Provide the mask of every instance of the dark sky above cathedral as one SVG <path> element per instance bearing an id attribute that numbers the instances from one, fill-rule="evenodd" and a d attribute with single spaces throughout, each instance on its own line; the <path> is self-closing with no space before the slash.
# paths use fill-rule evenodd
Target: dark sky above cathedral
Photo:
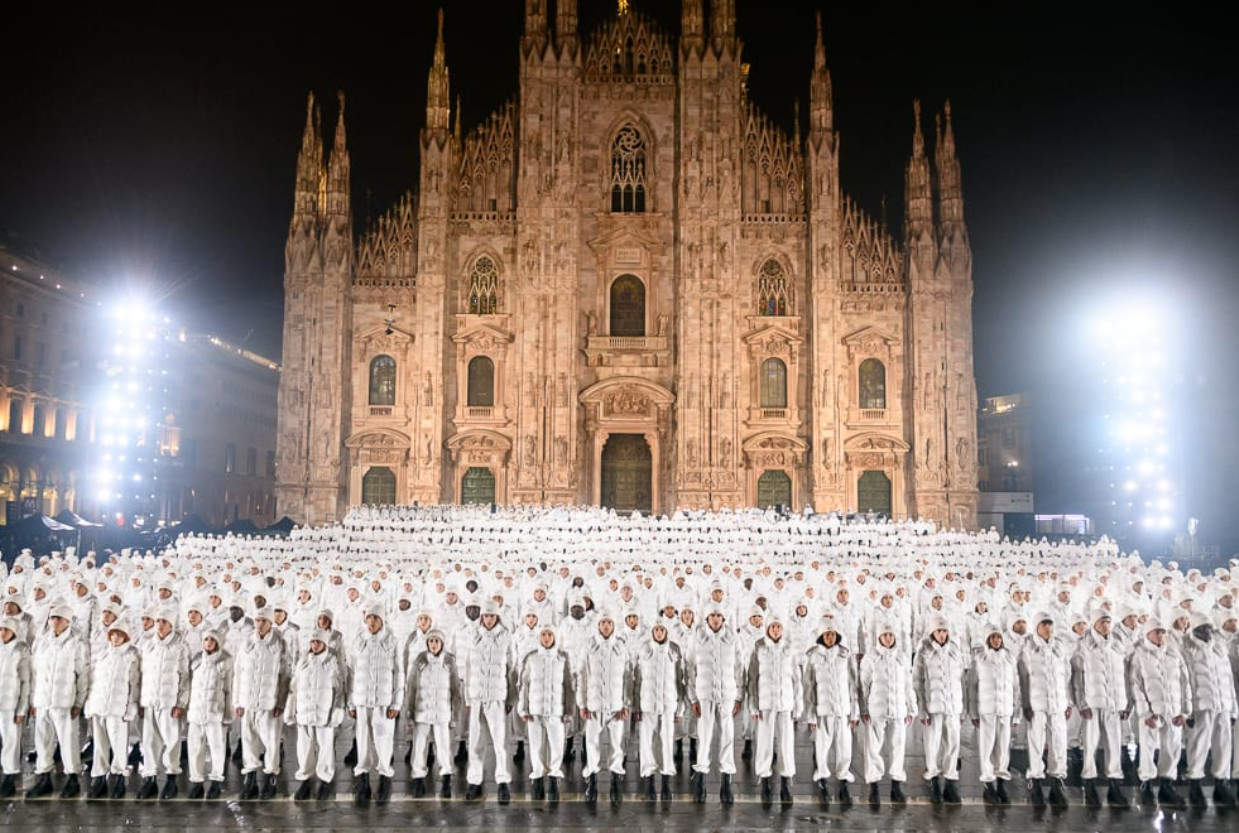
<path id="1" fill-rule="evenodd" d="M 751 69 L 750 94 L 765 111 L 790 129 L 794 98 L 807 104 L 814 12 L 822 8 L 842 146 L 842 184 L 867 210 L 899 227 L 914 96 L 932 113 L 951 98 L 974 254 L 976 362 L 980 396 L 1033 390 L 1044 404 L 1068 402 L 1086 382 L 1079 329 L 1105 299 L 1137 290 L 1161 293 L 1182 323 L 1182 394 L 1201 423 L 1189 425 L 1202 468 L 1191 477 L 1200 493 L 1234 493 L 1239 485 L 1239 369 L 1233 323 L 1239 310 L 1239 72 L 1220 12 L 1165 9 L 1143 18 L 1132 9 L 1058 4 L 890 4 L 738 0 L 738 28 Z M 307 89 L 325 100 L 324 122 L 334 123 L 334 91 L 346 91 L 357 228 L 415 183 L 415 157 L 439 3 L 412 0 L 398 4 L 96 4 L 68 14 L 54 4 L 27 5 L 6 29 L 4 127 L 0 134 L 0 226 L 72 274 L 102 286 L 137 277 L 158 285 L 173 313 L 275 356 L 279 350 L 283 253 Z M 447 61 L 468 129 L 515 92 L 523 0 L 445 0 Z M 679 2 L 633 0 L 676 32 Z M 584 31 L 615 8 L 613 0 L 581 0 Z M 1043 443 L 1057 442 L 1062 420 L 1046 427 Z"/>

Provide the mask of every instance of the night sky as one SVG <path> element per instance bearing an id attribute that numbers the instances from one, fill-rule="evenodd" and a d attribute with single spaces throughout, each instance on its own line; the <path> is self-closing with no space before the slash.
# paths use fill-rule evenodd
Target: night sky
<path id="1" fill-rule="evenodd" d="M 1181 352 L 1172 382 L 1182 406 L 1185 496 L 1206 540 L 1239 548 L 1239 515 L 1231 506 L 1239 488 L 1239 341 L 1233 331 L 1239 304 L 1239 80 L 1227 29 L 1216 10 L 1138 15 L 1131 7 L 1105 6 L 1083 13 L 1079 4 L 987 4 L 988 12 L 950 6 L 738 0 L 738 27 L 751 68 L 751 98 L 789 129 L 796 97 L 807 108 L 815 10 L 823 9 L 828 62 L 832 70 L 844 189 L 875 215 L 901 226 L 904 166 L 911 148 L 911 100 L 919 96 L 930 114 L 951 98 L 974 256 L 976 367 L 980 396 L 1031 391 L 1038 401 L 1038 457 L 1065 468 L 1095 441 L 1080 406 L 1093 384 L 1085 331 L 1115 301 L 1151 294 L 1174 323 Z M 357 231 L 412 185 L 438 4 L 413 0 L 400 4 L 271 4 L 209 6 L 110 4 L 68 13 L 51 3 L 25 9 L 4 43 L 4 128 L 0 133 L 0 227 L 62 270 L 100 287 L 149 286 L 176 317 L 278 358 L 281 325 L 283 254 L 307 90 L 325 100 L 324 122 L 335 123 L 334 91 L 345 90 Z M 446 0 L 446 43 L 453 95 L 461 94 L 466 130 L 515 93 L 524 0 Z M 1068 490 L 1049 477 L 1038 511 L 1078 510 Z M 672 0 L 633 0 L 676 32 L 680 5 Z M 611 0 L 581 0 L 583 34 L 615 8 Z"/>

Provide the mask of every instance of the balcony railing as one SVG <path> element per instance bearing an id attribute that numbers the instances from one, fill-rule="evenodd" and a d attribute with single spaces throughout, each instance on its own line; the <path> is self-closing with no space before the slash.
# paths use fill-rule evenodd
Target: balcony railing
<path id="1" fill-rule="evenodd" d="M 787 419 L 788 414 L 788 410 L 784 408 L 764 408 L 760 410 L 762 419 Z"/>
<path id="2" fill-rule="evenodd" d="M 861 421 L 878 422 L 884 422 L 886 419 L 886 409 L 861 409 L 860 414 Z"/>
<path id="3" fill-rule="evenodd" d="M 487 406 L 471 406 L 467 408 L 467 414 L 469 418 L 480 419 L 490 419 L 493 414 L 493 407 Z"/>
<path id="4" fill-rule="evenodd" d="M 393 412 L 393 408 L 390 406 L 371 406 L 369 409 L 370 416 L 391 416 Z"/>

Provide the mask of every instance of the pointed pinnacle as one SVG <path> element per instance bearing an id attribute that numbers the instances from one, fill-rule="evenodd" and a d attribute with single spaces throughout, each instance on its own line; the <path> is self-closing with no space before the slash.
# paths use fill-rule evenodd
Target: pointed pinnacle
<path id="1" fill-rule="evenodd" d="M 434 65 L 441 68 L 445 63 L 444 24 L 444 11 L 441 6 L 438 11 L 438 30 L 436 43 L 434 53 Z"/>
<path id="2" fill-rule="evenodd" d="M 919 99 L 914 99 L 913 106 L 915 123 L 913 141 L 913 157 L 916 158 L 923 156 L 924 148 L 924 141 L 921 123 L 921 107 Z"/>
<path id="3" fill-rule="evenodd" d="M 335 145 L 332 151 L 344 151 L 346 144 L 345 117 L 345 95 L 343 91 L 338 91 L 337 93 L 339 108 L 334 140 Z"/>
<path id="4" fill-rule="evenodd" d="M 826 63 L 823 37 L 822 20 L 821 12 L 819 10 L 816 15 L 816 33 L 815 56 L 815 69 L 819 69 L 824 67 Z"/>

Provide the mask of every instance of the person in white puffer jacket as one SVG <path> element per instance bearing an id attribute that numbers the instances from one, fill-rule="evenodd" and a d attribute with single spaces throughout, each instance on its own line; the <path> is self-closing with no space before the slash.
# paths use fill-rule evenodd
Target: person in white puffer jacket
<path id="1" fill-rule="evenodd" d="M 413 798 L 423 798 L 427 793 L 425 781 L 428 774 L 428 743 L 433 733 L 435 746 L 444 753 L 437 756 L 438 772 L 442 782 L 440 795 L 444 798 L 451 798 L 451 760 L 445 752 L 451 748 L 450 724 L 453 714 L 459 713 L 457 705 L 462 696 L 460 679 L 454 656 L 446 650 L 447 641 L 443 631 L 433 628 L 424 635 L 425 649 L 410 659 L 405 712 L 413 726 L 413 746 L 410 762 Z"/>
<path id="2" fill-rule="evenodd" d="M 1066 776 L 1067 724 L 1073 711 L 1070 690 L 1070 650 L 1054 633 L 1054 622 L 1050 613 L 1040 612 L 1032 617 L 1034 631 L 1024 640 L 1018 663 L 1023 712 L 1028 725 L 1029 766 L 1027 772 L 1030 784 L 1030 800 L 1034 806 L 1044 806 L 1045 800 L 1041 783 L 1048 771 L 1051 782 L 1049 800 L 1052 805 L 1061 807 L 1067 804 L 1063 781 Z"/>
<path id="3" fill-rule="evenodd" d="M 552 805 L 559 802 L 559 783 L 563 776 L 563 766 L 565 725 L 574 713 L 573 676 L 570 658 L 557 644 L 556 628 L 545 624 L 539 630 L 539 647 L 525 656 L 521 662 L 518 678 L 518 714 L 527 725 L 531 766 L 531 797 L 535 800 L 547 799 Z"/>
<path id="4" fill-rule="evenodd" d="M 124 797 L 128 773 L 128 741 L 130 726 L 139 718 L 140 678 L 141 656 L 131 641 L 129 626 L 117 619 L 104 632 L 106 644 L 93 659 L 90 692 L 84 708 L 84 716 L 91 721 L 94 754 L 88 796 L 97 799 L 108 795 L 116 800 Z"/>
<path id="5" fill-rule="evenodd" d="M 379 775 L 375 798 L 381 805 L 390 800 L 396 722 L 404 701 L 404 680 L 399 647 L 393 632 L 385 625 L 385 610 L 373 604 L 364 610 L 363 628 L 348 645 L 347 653 L 351 669 L 350 677 L 349 716 L 355 719 L 358 758 L 355 770 L 354 798 L 359 803 L 370 801 L 370 773 Z"/>
<path id="6" fill-rule="evenodd" d="M 628 659 L 630 650 L 617 631 L 615 617 L 608 611 L 604 611 L 597 617 L 596 632 L 586 646 L 584 659 L 577 685 L 577 694 L 587 753 L 582 775 L 586 782 L 585 797 L 590 804 L 597 800 L 597 774 L 605 765 L 611 774 L 610 799 L 614 804 L 621 801 L 624 770 L 626 730 L 631 701 L 632 674 Z M 610 753 L 605 763 L 601 749 L 601 739 L 605 728 Z"/>
<path id="7" fill-rule="evenodd" d="M 1111 631 L 1111 616 L 1103 609 L 1096 609 L 1090 618 L 1089 630 L 1079 639 L 1071 664 L 1073 697 L 1082 724 L 1083 734 L 1082 754 L 1085 804 L 1092 807 L 1100 807 L 1101 801 L 1095 782 L 1098 776 L 1096 760 L 1097 747 L 1104 742 L 1108 780 L 1107 802 L 1114 807 L 1128 807 L 1129 802 L 1122 792 L 1123 775 L 1121 762 L 1122 728 L 1128 717 L 1127 706 L 1129 699 L 1126 687 L 1126 646 Z"/>
<path id="8" fill-rule="evenodd" d="M 964 713 L 963 684 L 966 665 L 960 641 L 952 637 L 952 632 L 958 634 L 962 629 L 953 627 L 945 616 L 933 615 L 926 622 L 927 632 L 916 653 L 913 668 L 913 677 L 921 712 L 926 766 L 924 776 L 929 783 L 931 802 L 959 804 L 962 800 L 958 790 L 958 765 L 960 745 L 960 723 Z"/>
<path id="9" fill-rule="evenodd" d="M 1131 702 L 1128 708 L 1136 718 L 1139 743 L 1138 776 L 1141 782 L 1140 794 L 1142 806 L 1152 807 L 1154 803 L 1181 808 L 1187 806 L 1173 786 L 1181 753 L 1183 728 L 1191 711 L 1192 694 L 1188 670 L 1182 655 L 1170 645 L 1166 624 L 1151 614 L 1143 625 L 1144 637 L 1132 653 L 1128 665 L 1128 689 Z M 1153 783 L 1160 775 L 1160 786 L 1154 798 Z"/>
<path id="10" fill-rule="evenodd" d="M 495 757 L 495 776 L 500 804 L 510 802 L 510 782 L 509 757 L 506 747 L 506 717 L 515 702 L 515 680 L 510 652 L 511 633 L 501 621 L 498 607 L 489 601 L 480 614 L 481 627 L 467 629 L 458 623 L 461 634 L 460 643 L 467 647 L 463 676 L 466 706 L 468 713 L 467 783 L 466 800 L 481 799 L 487 745 L 483 743 L 484 731 L 489 732 Z"/>
<path id="11" fill-rule="evenodd" d="M 328 650 L 329 631 L 313 630 L 309 640 L 309 648 L 297 661 L 291 676 L 288 696 L 283 718 L 286 725 L 295 726 L 298 767 L 294 777 L 299 784 L 293 800 L 300 801 L 308 800 L 314 791 L 314 777 L 319 781 L 317 796 L 320 801 L 330 797 L 335 774 L 335 755 L 334 746 L 335 730 L 343 720 L 345 697 L 344 679 L 338 661 Z"/>
<path id="12" fill-rule="evenodd" d="M 217 630 L 209 629 L 202 636 L 202 651 L 192 658 L 190 668 L 190 693 L 186 719 L 186 732 L 190 788 L 188 794 L 189 799 L 204 798 L 204 780 L 209 777 L 210 787 L 205 789 L 205 797 L 212 800 L 219 798 L 224 779 L 225 761 L 227 753 L 226 724 L 231 723 L 234 713 L 232 704 L 234 659 L 224 648 L 222 636 Z M 206 755 L 210 754 L 210 772 L 206 773 Z"/>
<path id="13" fill-rule="evenodd" d="M 1207 763 L 1211 757 L 1210 775 L 1215 779 L 1214 800 L 1219 806 L 1232 806 L 1236 800 L 1228 785 L 1232 753 L 1231 721 L 1239 717 L 1234 678 L 1224 641 L 1214 632 L 1211 621 L 1203 614 L 1192 613 L 1190 633 L 1181 642 L 1181 650 L 1188 670 L 1193 700 L 1186 738 L 1187 764 L 1186 776 L 1189 782 L 1189 805 L 1201 808 L 1207 804 L 1203 791 L 1203 781 Z"/>
<path id="14" fill-rule="evenodd" d="M 717 731 L 719 770 L 721 774 L 720 802 L 729 807 L 734 801 L 732 778 L 736 770 L 734 745 L 735 737 L 735 719 L 742 707 L 742 694 L 739 681 L 742 674 L 739 638 L 727 621 L 725 609 L 716 605 L 706 608 L 705 627 L 697 628 L 693 662 L 688 667 L 687 693 L 698 722 L 699 741 L 697 758 L 694 764 L 693 784 L 694 800 L 698 803 L 705 802 L 705 777 L 710 773 L 713 739 Z"/>
<path id="15" fill-rule="evenodd" d="M 1016 656 L 1006 645 L 1002 628 L 991 622 L 987 627 L 979 645 L 973 649 L 966 687 L 967 710 L 977 731 L 977 751 L 980 781 L 983 785 L 984 803 L 1005 805 L 1011 803 L 1004 784 L 1012 778 L 1009 769 L 1012 724 L 1021 701 Z"/>
<path id="16" fill-rule="evenodd" d="M 139 800 L 154 797 L 158 790 L 156 778 L 161 763 L 166 773 L 164 789 L 159 794 L 161 799 L 171 799 L 178 794 L 176 779 L 181 770 L 182 725 L 189 698 L 189 669 L 190 651 L 184 640 L 173 628 L 177 615 L 173 608 L 167 607 L 155 611 L 155 636 L 141 643 L 142 675 L 140 709 L 143 720 L 142 731 L 143 760 L 141 770 L 143 781 L 137 793 Z"/>
<path id="17" fill-rule="evenodd" d="M 650 628 L 650 637 L 643 645 L 634 663 L 632 701 L 635 720 L 639 722 L 639 760 L 646 801 L 655 801 L 655 773 L 662 773 L 661 799 L 665 802 L 672 801 L 671 778 L 676 771 L 673 749 L 675 725 L 686 691 L 686 673 L 680 649 L 670 641 L 670 630 L 664 622 L 660 621 Z"/>
<path id="18" fill-rule="evenodd" d="M 31 659 L 29 648 L 18 636 L 24 625 L 18 619 L 7 617 L 0 620 L 0 773 L 0 799 L 12 797 L 16 790 L 16 781 L 21 773 L 21 735 L 30 705 Z"/>
<path id="19" fill-rule="evenodd" d="M 853 804 L 849 786 L 854 779 L 851 767 L 853 743 L 852 733 L 859 721 L 858 686 L 858 667 L 852 651 L 844 645 L 834 617 L 828 614 L 820 619 L 816 641 L 806 653 L 803 684 L 805 696 L 804 717 L 814 737 L 814 778 L 822 806 L 828 806 L 830 797 L 828 780 L 833 772 L 839 781 L 838 798 L 845 808 Z"/>
<path id="20" fill-rule="evenodd" d="M 72 628 L 72 609 L 62 602 L 55 602 L 49 607 L 48 629 L 39 635 L 35 643 L 32 659 L 31 714 L 35 722 L 36 782 L 26 793 L 27 798 L 38 798 L 53 792 L 52 776 L 54 750 L 58 743 L 61 749 L 63 767 L 67 777 L 60 793 L 61 798 L 77 798 L 81 789 L 79 774 L 81 768 L 78 720 L 90 690 L 91 671 L 88 645 Z"/>
<path id="21" fill-rule="evenodd" d="M 243 780 L 240 796 L 242 800 L 271 799 L 276 793 L 276 778 L 280 770 L 281 717 L 287 696 L 288 682 L 284 657 L 286 647 L 275 629 L 270 607 L 261 607 L 254 610 L 254 627 L 248 638 L 241 643 L 240 652 L 234 659 L 233 696 L 234 716 L 239 720 L 243 754 L 242 768 Z M 258 773 L 261 768 L 264 776 L 261 788 L 258 783 Z"/>
<path id="22" fill-rule="evenodd" d="M 755 645 L 747 673 L 748 701 L 755 727 L 756 741 L 754 769 L 760 779 L 763 804 L 770 804 L 773 799 L 772 775 L 777 745 L 781 803 L 787 807 L 793 800 L 790 785 L 795 773 L 794 738 L 794 721 L 803 708 L 802 676 L 800 659 L 794 653 L 781 620 L 773 614 L 765 626 L 765 634 Z"/>
<path id="23" fill-rule="evenodd" d="M 879 624 L 874 644 L 870 646 L 860 667 L 859 703 L 862 721 L 867 728 L 864 747 L 865 778 L 869 785 L 869 805 L 874 808 L 880 804 L 879 784 L 885 772 L 892 779 L 890 798 L 894 803 L 905 803 L 907 799 L 902 790 L 902 783 L 906 781 L 905 756 L 907 730 L 917 714 L 917 700 L 906 650 L 899 646 L 893 622 L 887 621 Z M 889 740 L 889 750 L 885 761 L 882 753 L 883 747 Z"/>

